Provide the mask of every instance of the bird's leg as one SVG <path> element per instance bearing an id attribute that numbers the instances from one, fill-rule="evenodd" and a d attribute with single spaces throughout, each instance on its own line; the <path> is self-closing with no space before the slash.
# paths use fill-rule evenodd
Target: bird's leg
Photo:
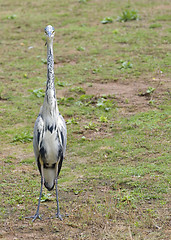
<path id="1" fill-rule="evenodd" d="M 41 219 L 39 215 L 39 211 L 40 203 L 42 195 L 42 191 L 44 182 L 44 179 L 42 175 L 41 178 L 41 186 L 39 198 L 38 205 L 36 213 L 33 217 L 33 220 L 31 221 L 35 221 L 37 218 Z"/>
<path id="2" fill-rule="evenodd" d="M 59 206 L 58 195 L 57 182 L 57 176 L 55 180 L 56 190 L 56 194 L 57 208 L 57 212 L 56 216 L 61 220 L 63 220 L 59 210 Z"/>
<path id="3" fill-rule="evenodd" d="M 44 179 L 42 175 L 41 178 L 41 186 L 39 198 L 37 210 L 34 216 L 26 217 L 27 218 L 33 218 L 32 222 L 34 222 L 37 218 L 41 219 L 41 217 L 39 215 L 39 211 L 40 203 L 42 195 L 42 191 L 44 182 Z"/>
<path id="4" fill-rule="evenodd" d="M 37 210 L 34 216 L 26 217 L 29 218 L 33 218 L 32 222 L 34 222 L 37 218 L 41 219 L 39 215 L 39 211 L 40 203 L 42 195 L 42 193 L 44 182 L 43 168 L 43 164 L 41 164 L 41 186 L 39 198 L 38 203 Z"/>

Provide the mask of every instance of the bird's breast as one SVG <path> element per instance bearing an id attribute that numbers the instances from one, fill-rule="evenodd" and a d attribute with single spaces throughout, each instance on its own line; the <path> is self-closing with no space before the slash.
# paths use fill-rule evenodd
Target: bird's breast
<path id="1" fill-rule="evenodd" d="M 43 161 L 45 164 L 49 164 L 51 165 L 57 162 L 58 160 L 59 145 L 59 144 L 56 137 L 57 135 L 57 131 L 52 131 L 52 129 L 48 127 L 44 134 L 42 141 L 41 149 L 43 149 L 43 151 L 42 151 L 44 154 Z"/>

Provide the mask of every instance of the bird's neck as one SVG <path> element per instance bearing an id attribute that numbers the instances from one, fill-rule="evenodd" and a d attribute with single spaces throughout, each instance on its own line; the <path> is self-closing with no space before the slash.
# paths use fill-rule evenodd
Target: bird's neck
<path id="1" fill-rule="evenodd" d="M 51 40 L 51 42 L 47 44 L 47 78 L 46 93 L 48 90 L 52 90 L 52 93 L 53 91 L 55 95 L 54 77 L 54 65 L 53 50 L 53 43 Z"/>
<path id="2" fill-rule="evenodd" d="M 56 111 L 58 111 L 56 97 L 55 87 L 54 80 L 54 66 L 53 49 L 53 41 L 47 43 L 47 77 L 46 90 L 44 102 L 44 108 L 47 113 L 50 112 L 51 115 L 56 114 Z"/>

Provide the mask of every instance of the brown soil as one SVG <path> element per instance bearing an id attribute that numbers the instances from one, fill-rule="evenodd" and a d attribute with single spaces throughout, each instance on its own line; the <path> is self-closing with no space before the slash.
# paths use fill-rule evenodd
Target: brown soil
<path id="1" fill-rule="evenodd" d="M 117 82 L 119 81 L 114 82 L 100 83 L 101 82 L 88 83 L 81 85 L 85 90 L 87 95 L 92 95 L 98 97 L 105 95 L 108 96 L 114 96 L 116 99 L 117 105 L 119 109 L 121 114 L 125 115 L 129 115 L 141 111 L 146 111 L 154 108 L 161 104 L 163 100 L 164 95 L 170 93 L 171 85 L 171 81 L 168 79 L 156 79 L 158 78 L 147 81 L 140 80 L 138 81 L 132 80 L 121 82 Z M 57 91 L 57 95 L 59 98 L 68 96 L 68 89 L 66 88 Z M 149 87 L 155 88 L 155 91 L 151 94 L 147 94 L 146 92 Z M 154 100 L 154 105 L 150 104 L 150 100 Z"/>
<path id="2" fill-rule="evenodd" d="M 149 109 L 152 107 L 149 103 L 150 99 L 154 99 L 156 106 L 160 104 L 163 98 L 163 96 L 167 91 L 168 93 L 171 86 L 171 81 L 162 79 L 155 79 L 148 82 L 146 81 L 132 81 L 130 80 L 122 83 L 118 82 L 116 82 L 110 83 L 112 82 L 104 83 L 93 83 L 92 87 L 87 87 L 87 85 L 85 85 L 86 93 L 87 94 L 99 96 L 106 95 L 114 95 L 116 98 L 118 105 L 119 109 L 120 109 L 122 114 L 128 114 L 135 113 L 141 111 L 145 111 Z M 156 88 L 155 89 L 154 93 L 150 95 L 146 94 L 146 90 L 150 87 Z"/>

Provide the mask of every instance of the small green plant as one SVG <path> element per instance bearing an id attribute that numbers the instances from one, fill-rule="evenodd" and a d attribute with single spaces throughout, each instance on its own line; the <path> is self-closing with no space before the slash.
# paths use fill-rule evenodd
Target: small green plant
<path id="1" fill-rule="evenodd" d="M 145 92 L 141 92 L 137 95 L 142 96 L 147 96 L 147 97 L 151 96 L 152 98 L 151 94 L 152 95 L 156 89 L 152 87 L 148 87 L 148 88 Z M 151 100 L 152 100 L 152 99 L 151 98 Z"/>
<path id="2" fill-rule="evenodd" d="M 42 58 L 41 61 L 42 63 L 47 64 L 47 59 Z"/>
<path id="3" fill-rule="evenodd" d="M 86 140 L 86 137 L 84 136 L 82 136 L 81 139 L 82 142 Z"/>
<path id="4" fill-rule="evenodd" d="M 80 46 L 76 48 L 78 49 L 76 50 L 81 51 L 85 51 L 85 47 Z"/>
<path id="5" fill-rule="evenodd" d="M 155 100 L 154 99 L 150 99 L 149 104 L 149 105 L 154 106 L 155 104 Z"/>
<path id="6" fill-rule="evenodd" d="M 152 87 L 148 87 L 148 89 L 146 91 L 147 94 L 151 95 L 155 90 L 156 89 Z"/>
<path id="7" fill-rule="evenodd" d="M 101 72 L 101 66 L 102 68 L 101 64 L 99 67 L 93 69 L 92 72 L 93 74 L 97 74 L 97 73 Z"/>
<path id="8" fill-rule="evenodd" d="M 28 132 L 21 132 L 20 134 L 16 134 L 14 137 L 12 142 L 15 143 L 16 142 L 27 143 L 32 141 L 33 140 L 33 136 L 27 131 Z"/>
<path id="9" fill-rule="evenodd" d="M 73 103 L 74 99 L 73 97 L 69 97 L 67 98 L 63 97 L 59 99 L 57 99 L 57 102 L 62 105 L 71 105 Z"/>
<path id="10" fill-rule="evenodd" d="M 101 97 L 103 98 L 99 98 L 96 104 L 96 106 L 105 110 L 105 111 L 109 111 L 113 106 L 113 100 L 108 99 Z"/>
<path id="11" fill-rule="evenodd" d="M 113 34 L 117 35 L 119 32 L 119 30 L 118 29 L 114 29 L 113 32 Z"/>
<path id="12" fill-rule="evenodd" d="M 22 76 L 27 79 L 28 79 L 28 74 L 26 73 Z"/>
<path id="13" fill-rule="evenodd" d="M 40 98 L 45 96 L 45 94 L 44 90 L 40 88 L 41 89 L 37 89 L 33 90 L 33 94 L 37 97 Z"/>
<path id="14" fill-rule="evenodd" d="M 87 126 L 86 124 L 84 127 L 86 130 L 94 130 L 98 131 L 97 126 L 94 122 L 90 121 Z"/>
<path id="15" fill-rule="evenodd" d="M 106 17 L 100 22 L 103 24 L 112 23 L 113 21 L 114 20 L 110 17 Z"/>
<path id="16" fill-rule="evenodd" d="M 125 102 L 127 105 L 129 102 L 129 101 L 126 97 Z"/>
<path id="17" fill-rule="evenodd" d="M 41 202 L 52 201 L 53 199 L 51 193 L 45 193 L 47 194 L 43 193 L 42 192 Z M 38 197 L 37 199 L 39 199 Z"/>
<path id="18" fill-rule="evenodd" d="M 57 84 L 57 85 L 61 87 L 65 87 L 67 85 L 63 82 L 58 81 Z"/>
<path id="19" fill-rule="evenodd" d="M 67 125 L 72 124 L 76 124 L 74 125 L 78 124 L 77 120 L 74 118 L 70 118 L 72 119 L 68 119 L 66 122 Z"/>
<path id="20" fill-rule="evenodd" d="M 133 65 L 132 64 L 130 61 L 121 61 L 123 60 L 119 61 L 122 63 L 120 67 L 118 68 L 121 69 L 127 69 L 132 68 Z"/>
<path id="21" fill-rule="evenodd" d="M 81 100 L 79 101 L 85 102 L 91 100 L 93 96 L 92 95 L 88 95 L 85 94 L 81 95 L 79 99 Z"/>
<path id="22" fill-rule="evenodd" d="M 84 106 L 87 106 L 91 104 L 93 100 L 93 96 L 92 95 L 88 95 L 84 94 L 82 95 L 81 95 L 78 102 L 79 102 L 83 105 L 84 103 Z"/>
<path id="23" fill-rule="evenodd" d="M 108 121 L 107 117 L 103 116 L 101 116 L 99 120 L 101 121 L 99 122 L 105 123 L 109 122 Z"/>
<path id="24" fill-rule="evenodd" d="M 73 193 L 76 195 L 77 195 L 83 192 L 83 190 L 81 189 L 73 189 Z"/>
<path id="25" fill-rule="evenodd" d="M 139 16 L 137 11 L 136 10 L 132 10 L 126 9 L 128 10 L 123 11 L 120 17 L 119 15 L 117 18 L 118 23 L 119 22 L 125 22 L 135 20 L 139 20 Z"/>
<path id="26" fill-rule="evenodd" d="M 85 93 L 85 91 L 82 87 L 76 86 L 78 87 L 71 88 L 70 91 L 72 92 L 81 93 Z"/>
<path id="27" fill-rule="evenodd" d="M 7 17 L 7 18 L 11 20 L 15 19 L 17 16 L 18 15 L 14 14 Z"/>

